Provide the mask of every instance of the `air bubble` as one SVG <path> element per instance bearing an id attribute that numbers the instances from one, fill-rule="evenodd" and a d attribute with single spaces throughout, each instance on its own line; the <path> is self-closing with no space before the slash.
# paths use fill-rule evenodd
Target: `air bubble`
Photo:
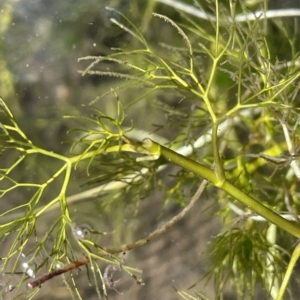
<path id="1" fill-rule="evenodd" d="M 62 262 L 54 260 L 52 264 L 54 269 L 57 270 L 63 269 L 64 265 Z"/>
<path id="2" fill-rule="evenodd" d="M 9 285 L 2 280 L 0 280 L 0 300 L 3 300 L 3 297 L 2 296 L 8 293 L 13 291 L 15 287 L 13 285 L 9 284 Z"/>
<path id="3" fill-rule="evenodd" d="M 91 234 L 92 228 L 86 224 L 78 225 L 75 223 L 73 223 L 72 230 L 72 231 L 74 235 L 77 239 L 84 239 L 89 238 Z"/>
<path id="4" fill-rule="evenodd" d="M 21 253 L 21 259 L 20 257 L 21 262 L 20 266 L 23 272 L 28 276 L 32 278 L 35 278 L 36 276 L 35 272 L 36 268 L 36 264 L 32 262 L 27 258 L 25 254 Z"/>

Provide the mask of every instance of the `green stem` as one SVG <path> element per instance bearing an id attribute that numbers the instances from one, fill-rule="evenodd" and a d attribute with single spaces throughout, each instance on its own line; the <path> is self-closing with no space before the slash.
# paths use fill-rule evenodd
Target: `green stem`
<path id="1" fill-rule="evenodd" d="M 281 286 L 278 294 L 276 300 L 280 300 L 283 299 L 283 296 L 288 284 L 290 277 L 291 276 L 297 261 L 298 261 L 300 254 L 300 244 L 298 244 L 295 249 L 293 253 L 290 261 L 286 272 Z"/>
<path id="2" fill-rule="evenodd" d="M 218 126 L 215 122 L 213 126 L 212 137 L 213 147 L 213 151 L 215 162 L 215 173 L 217 176 L 219 183 L 220 181 L 219 185 L 223 185 L 222 184 L 225 180 L 225 175 L 222 163 L 219 152 L 218 145 L 218 136 L 217 129 L 218 131 Z"/>
<path id="3" fill-rule="evenodd" d="M 149 139 L 145 139 L 143 142 L 143 147 L 149 152 L 153 154 L 159 154 L 169 161 L 171 161 L 180 166 L 206 179 L 214 185 L 220 188 L 237 200 L 267 220 L 298 238 L 300 238 L 300 224 L 285 219 L 261 203 L 250 196 L 246 194 L 226 180 L 221 181 L 215 173 L 215 172 L 203 165 L 197 162 L 179 154 Z"/>

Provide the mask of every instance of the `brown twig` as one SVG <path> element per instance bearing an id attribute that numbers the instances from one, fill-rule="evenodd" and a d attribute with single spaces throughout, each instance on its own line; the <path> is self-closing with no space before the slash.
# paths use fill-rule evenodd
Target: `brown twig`
<path id="1" fill-rule="evenodd" d="M 203 192 L 207 184 L 207 180 L 203 180 L 196 192 L 191 199 L 189 204 L 178 214 L 166 223 L 151 233 L 147 236 L 137 241 L 132 244 L 125 244 L 119 247 L 111 248 L 103 248 L 103 251 L 102 251 L 96 255 L 104 257 L 108 254 L 115 254 L 124 252 L 138 248 L 148 243 L 171 227 L 176 223 L 181 220 L 194 205 L 199 198 Z M 28 287 L 33 289 L 40 286 L 47 281 L 59 275 L 63 274 L 79 267 L 88 264 L 90 261 L 90 257 L 86 256 L 78 260 L 71 263 L 67 265 L 61 269 L 53 271 L 35 280 L 30 283 L 28 283 Z"/>

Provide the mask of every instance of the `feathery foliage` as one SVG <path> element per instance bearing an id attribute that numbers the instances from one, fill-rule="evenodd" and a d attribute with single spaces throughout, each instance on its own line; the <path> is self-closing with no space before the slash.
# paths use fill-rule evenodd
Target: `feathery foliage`
<path id="1" fill-rule="evenodd" d="M 208 1 L 204 11 L 212 11 L 214 18 L 209 16 L 205 20 L 183 13 L 179 23 L 164 15 L 154 13 L 148 28 L 168 27 L 172 34 L 171 38 L 166 37 L 161 45 L 151 45 L 141 30 L 126 16 L 110 8 L 106 8 L 114 14 L 110 21 L 127 33 L 130 44 L 112 50 L 111 54 L 104 56 L 87 56 L 79 59 L 84 66 L 80 73 L 85 76 L 108 76 L 118 79 L 118 86 L 110 89 L 91 101 L 88 106 L 89 114 L 78 116 L 66 116 L 67 120 L 76 118 L 77 126 L 69 134 L 76 139 L 71 148 L 71 155 L 67 156 L 47 151 L 30 140 L 19 125 L 10 109 L 6 99 L 1 99 L 1 201 L 8 201 L 10 195 L 22 195 L 23 202 L 12 201 L 11 206 L 1 211 L 1 243 L 9 246 L 2 255 L 3 296 L 32 298 L 53 278 L 62 274 L 73 298 L 83 298 L 77 270 L 86 265 L 86 276 L 95 289 L 98 298 L 107 297 L 107 287 L 117 290 L 117 283 L 112 274 L 118 270 L 123 269 L 139 284 L 143 284 L 138 270 L 124 264 L 123 254 L 147 244 L 185 216 L 204 191 L 218 199 L 218 217 L 224 221 L 224 228 L 220 228 L 220 234 L 212 239 L 208 248 L 211 264 L 204 279 L 213 281 L 216 299 L 223 298 L 228 285 L 232 286 L 238 299 L 253 299 L 257 293 L 282 300 L 285 293 L 295 294 L 288 286 L 290 276 L 300 254 L 296 240 L 300 235 L 298 211 L 300 170 L 297 161 L 299 145 L 299 62 L 295 38 L 283 27 L 279 27 L 290 46 L 290 54 L 280 58 L 274 39 L 267 34 L 269 23 L 263 16 L 240 24 L 234 20 L 238 10 L 247 15 L 246 7 L 232 0 L 228 7 L 217 1 Z M 77 224 L 70 208 L 72 201 L 83 201 L 95 195 L 105 194 L 97 207 L 100 211 L 115 215 L 116 219 L 124 217 L 118 209 L 114 210 L 117 204 L 122 208 L 132 205 L 136 213 L 142 199 L 151 197 L 158 191 L 164 195 L 164 208 L 171 200 L 184 207 L 182 212 L 140 240 L 132 241 L 131 232 L 125 229 L 127 240 L 123 241 L 115 232 Z M 158 129 L 141 137 L 134 119 L 131 123 L 127 114 L 144 102 L 142 109 L 152 109 L 157 115 L 157 121 L 145 119 L 147 130 L 153 125 Z M 74 173 L 82 179 L 85 191 L 69 197 Z M 174 288 L 183 299 L 207 299 L 200 290 L 193 295 Z M 99 108 L 104 100 L 113 102 L 114 112 Z M 41 174 L 33 174 L 37 166 L 42 169 L 46 161 L 53 162 L 53 168 L 45 168 Z M 169 125 L 172 130 L 166 138 L 159 137 L 160 130 Z M 193 198 L 186 195 L 186 190 L 193 190 L 200 186 Z M 49 222 L 47 232 L 40 230 L 45 219 Z M 166 182 L 170 175 L 176 180 L 171 188 Z M 111 237 L 116 240 L 111 247 L 107 244 Z M 169 165 L 183 168 L 174 172 Z M 24 167 L 28 176 L 19 176 Z M 100 263 L 107 264 L 105 271 L 101 270 Z M 204 178 L 201 186 L 198 178 Z"/>

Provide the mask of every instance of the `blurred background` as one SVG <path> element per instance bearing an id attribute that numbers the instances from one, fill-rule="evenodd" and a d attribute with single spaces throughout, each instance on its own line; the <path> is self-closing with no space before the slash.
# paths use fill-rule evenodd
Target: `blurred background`
<path id="1" fill-rule="evenodd" d="M 11 109 L 22 129 L 35 144 L 48 150 L 69 156 L 71 137 L 67 134 L 68 130 L 76 126 L 76 120 L 63 119 L 64 115 L 79 115 L 90 112 L 81 105 L 86 105 L 109 88 L 118 86 L 118 80 L 110 77 L 92 76 L 83 76 L 77 71 L 85 68 L 86 64 L 77 60 L 81 57 L 103 55 L 109 54 L 112 48 L 134 47 L 136 42 L 125 32 L 110 22 L 110 18 L 120 19 L 119 15 L 105 9 L 106 6 L 113 7 L 128 17 L 143 33 L 151 46 L 158 47 L 160 42 L 176 44 L 180 43 L 181 37 L 174 34 L 174 30 L 163 22 L 151 22 L 151 15 L 153 11 L 163 14 L 178 22 L 182 21 L 180 14 L 171 7 L 151 0 L 104 0 L 98 1 L 88 0 L 58 1 L 36 0 L 2 0 L 0 6 L 0 95 Z M 140 286 L 129 276 L 123 272 L 115 274 L 122 279 L 117 286 L 118 291 L 109 290 L 109 299 L 130 299 L 135 300 L 166 299 L 179 299 L 172 286 L 178 289 L 186 289 L 196 282 L 206 272 L 207 260 L 205 249 L 210 237 L 220 232 L 220 221 L 213 215 L 217 208 L 216 199 L 206 195 L 183 220 L 150 244 L 127 254 L 125 260 L 126 264 L 131 265 L 142 271 L 141 276 L 146 285 Z M 147 234 L 179 212 L 183 208 L 172 201 L 165 208 L 161 193 L 157 192 L 140 202 L 139 206 L 123 203 L 115 205 L 102 205 L 101 201 L 109 204 L 112 194 L 71 204 L 70 209 L 77 224 L 88 224 L 99 231 L 118 231 L 117 236 L 104 238 L 100 241 L 106 247 L 132 241 Z M 165 119 L 164 112 L 158 112 L 147 100 L 140 102 L 127 113 L 127 125 L 132 119 L 137 128 L 146 132 L 154 130 L 154 124 L 163 124 Z M 42 294 L 35 299 L 71 299 L 68 289 L 59 277 L 43 286 Z M 33 179 L 50 174 L 56 167 L 51 161 L 31 162 L 20 176 Z M 86 279 L 86 271 L 82 270 L 75 277 L 83 299 L 98 299 L 97 295 Z M 115 113 L 115 104 L 111 96 L 96 102 L 95 106 L 107 112 Z M 269 8 L 277 9 L 283 7 L 300 8 L 300 1 L 280 1 L 274 0 L 269 2 Z M 1 200 L 2 206 L 24 203 L 26 195 L 16 193 L 14 197 Z M 69 189 L 70 195 L 83 191 L 81 176 L 77 173 Z M 205 286 L 196 287 L 210 297 L 214 296 L 212 284 Z M 158 134 L 170 139 L 174 134 L 171 127 L 166 126 Z M 124 91 L 119 96 L 121 101 L 125 101 L 136 96 Z M 275 24 L 269 35 L 270 40 L 279 38 Z M 249 8 L 255 10 L 260 1 L 249 2 Z M 285 49 L 279 42 L 278 53 L 284 53 Z M 39 229 L 43 233 L 43 226 L 47 226 L 46 218 Z M 229 289 L 227 299 L 235 299 Z M 200 180 L 192 185 L 191 192 L 200 183 Z M 103 272 L 106 264 L 99 263 Z M 6 249 L 9 245 L 2 245 L 2 252 Z M 192 5 L 193 1 L 181 1 Z M 188 192 L 187 201 L 192 193 Z M 179 103 L 177 97 L 173 103 Z M 174 183 L 169 177 L 170 185 Z M 227 1 L 220 1 L 227 5 Z"/>

